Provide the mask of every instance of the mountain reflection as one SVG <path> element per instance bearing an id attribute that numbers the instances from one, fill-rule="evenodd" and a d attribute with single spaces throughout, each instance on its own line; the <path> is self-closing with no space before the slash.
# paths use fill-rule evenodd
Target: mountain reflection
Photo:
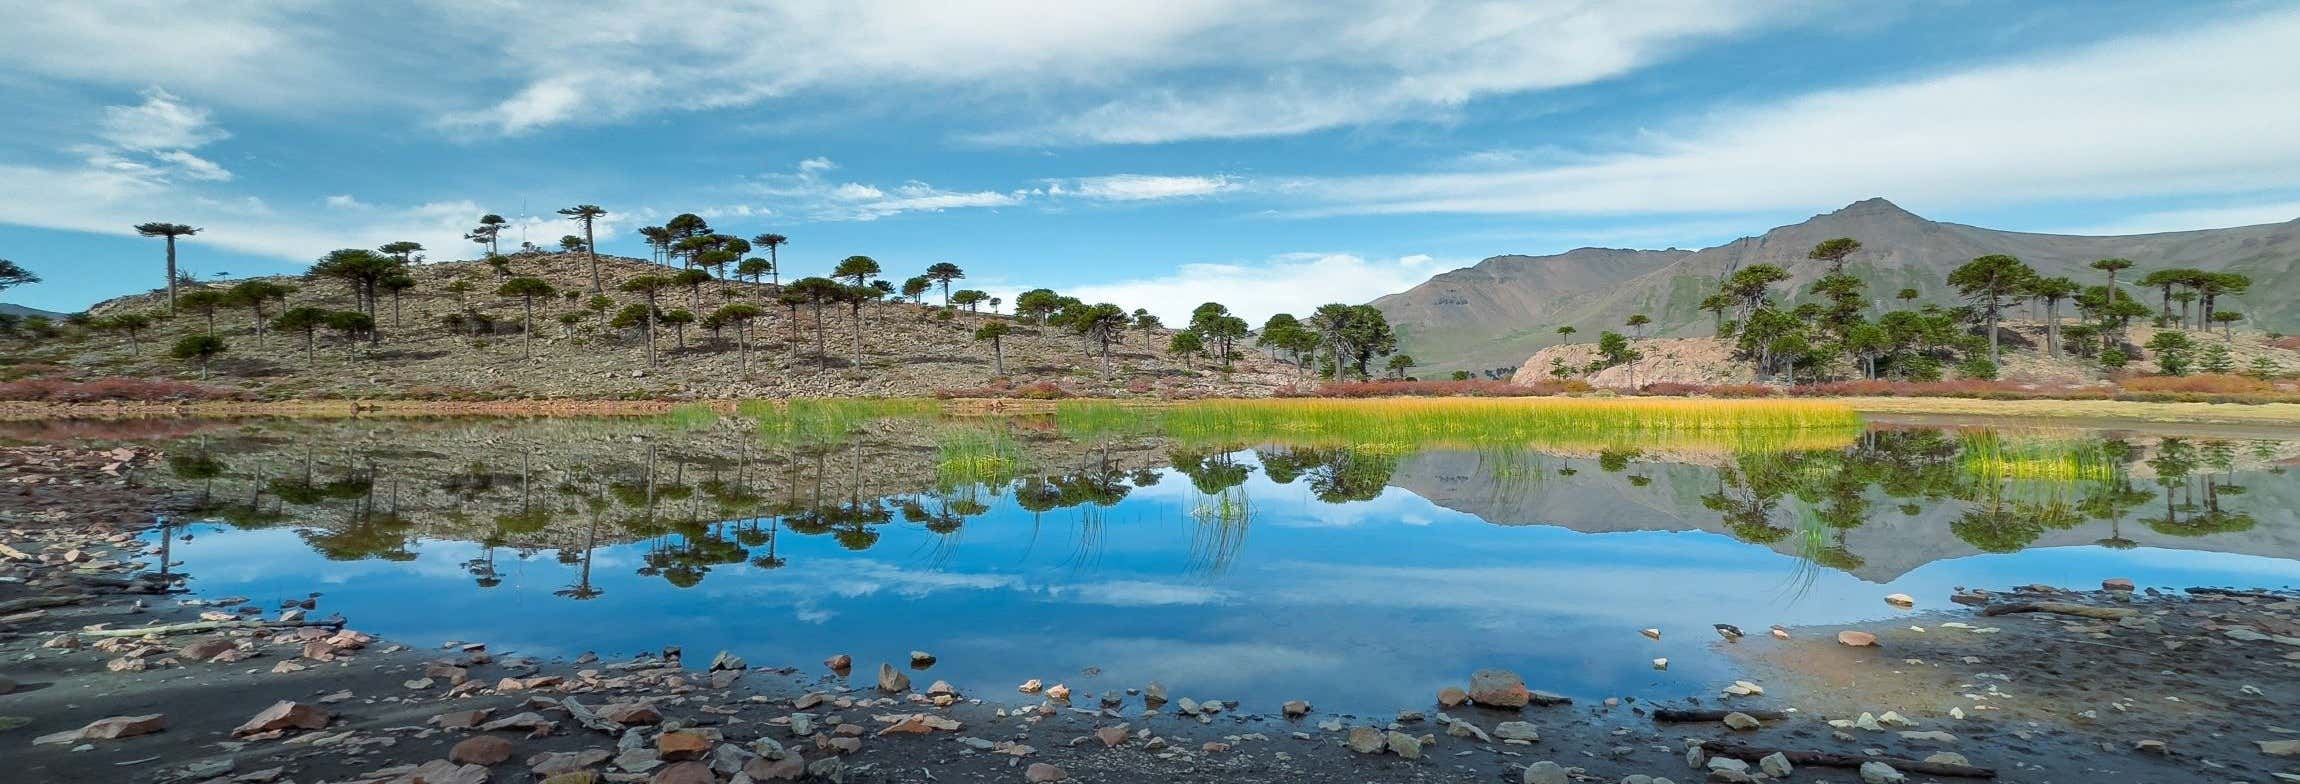
<path id="1" fill-rule="evenodd" d="M 854 553 L 879 547 L 890 525 L 931 534 L 930 561 L 950 558 L 969 524 L 1008 506 L 1027 516 L 1032 537 L 1067 526 L 1075 566 L 1092 569 L 1107 525 L 1143 525 L 1135 510 L 1173 517 L 1173 506 L 1136 501 L 1137 492 L 1181 493 L 1191 572 L 1217 576 L 1245 552 L 1261 504 L 1251 487 L 1295 487 L 1336 515 L 1399 490 L 1497 525 L 1543 524 L 1585 532 L 1705 530 L 1784 552 L 1804 564 L 1882 582 L 1932 560 L 2045 546 L 2164 547 L 2284 555 L 2293 551 L 2293 443 L 2075 432 L 2036 433 L 1910 428 L 1871 428 L 1840 448 L 1707 450 L 1613 445 L 1587 451 L 1184 441 L 1150 430 L 1102 428 L 1073 433 L 1043 420 L 950 421 L 902 416 L 868 418 L 804 437 L 781 437 L 741 418 L 711 422 L 581 421 L 250 422 L 170 442 L 165 465 L 142 479 L 186 492 L 196 517 L 246 529 L 291 527 L 313 551 L 333 561 L 414 561 L 427 541 L 473 542 L 482 549 L 461 567 L 478 587 L 498 586 L 499 558 L 529 559 L 548 551 L 575 574 L 554 596 L 585 601 L 605 594 L 593 575 L 600 549 L 630 547 L 639 557 L 615 566 L 680 587 L 698 586 L 720 569 L 778 570 L 792 558 L 786 537 L 821 538 Z"/>

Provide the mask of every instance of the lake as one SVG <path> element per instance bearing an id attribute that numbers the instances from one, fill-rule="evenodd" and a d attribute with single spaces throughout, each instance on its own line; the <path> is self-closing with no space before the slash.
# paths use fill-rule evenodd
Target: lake
<path id="1" fill-rule="evenodd" d="M 1937 610 L 1954 588 L 2044 583 L 2088 589 L 2113 576 L 2156 587 L 2300 585 L 2299 441 L 2159 436 L 2147 432 L 1802 425 L 1791 432 L 1628 428 L 1604 439 L 1481 421 L 1369 436 L 1363 422 L 1200 420 L 1077 406 L 1050 417 L 958 418 L 895 405 L 720 417 L 696 410 L 656 419 L 180 422 L 157 434 L 73 433 L 74 441 L 159 445 L 169 456 L 137 479 L 190 494 L 201 509 L 156 531 L 199 596 L 249 596 L 262 607 L 320 592 L 319 615 L 342 612 L 356 628 L 417 646 L 484 640 L 499 654 L 624 656 L 679 645 L 696 664 L 725 649 L 759 666 L 795 665 L 813 673 L 831 653 L 852 653 L 863 673 L 922 649 L 941 657 L 930 675 L 994 699 L 1032 677 L 1088 695 L 1162 682 L 1175 696 L 1242 701 L 1249 712 L 1304 698 L 1324 712 L 1392 713 L 1490 666 L 1520 671 L 1532 687 L 1584 698 L 1680 699 L 1738 676 L 1715 648 L 1714 623 L 1749 629 L 1894 619 L 1883 596 L 1902 592 Z"/>

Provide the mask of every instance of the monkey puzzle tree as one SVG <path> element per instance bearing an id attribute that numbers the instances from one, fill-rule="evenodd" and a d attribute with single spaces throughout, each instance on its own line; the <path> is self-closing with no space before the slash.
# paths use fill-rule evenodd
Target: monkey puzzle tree
<path id="1" fill-rule="evenodd" d="M 533 277 L 517 277 L 503 283 L 496 292 L 499 296 L 520 298 L 523 304 L 522 343 L 526 358 L 533 359 L 532 344 L 534 305 L 537 298 L 548 297 L 555 293 L 555 288 L 542 279 Z"/>
<path id="2" fill-rule="evenodd" d="M 661 323 L 671 326 L 675 335 L 675 349 L 682 352 L 685 350 L 684 331 L 687 326 L 694 323 L 698 320 L 693 312 L 683 309 L 673 309 L 656 316 Z"/>
<path id="3" fill-rule="evenodd" d="M 1193 357 L 1204 354 L 1205 349 L 1204 342 L 1196 332 L 1186 330 L 1176 332 L 1169 341 L 1167 348 L 1168 355 L 1182 359 L 1186 369 L 1191 369 Z"/>
<path id="4" fill-rule="evenodd" d="M 2035 275 L 2033 270 L 2016 258 L 2008 255 L 1994 254 L 1976 258 L 1952 271 L 1946 281 L 1958 289 L 1961 295 L 1973 302 L 1975 314 L 1984 321 L 1988 334 L 1991 364 L 2001 367 L 1998 329 L 2004 306 L 2008 299 L 2018 296 L 2028 288 Z"/>
<path id="5" fill-rule="evenodd" d="M 881 268 L 878 262 L 867 256 L 858 255 L 846 257 L 839 262 L 830 276 L 834 279 L 846 279 L 852 286 L 864 286 L 871 277 L 880 274 Z"/>
<path id="6" fill-rule="evenodd" d="M 625 281 L 617 287 L 622 291 L 637 294 L 645 299 L 645 311 L 640 319 L 644 335 L 646 360 L 651 368 L 656 365 L 654 326 L 659 309 L 658 302 L 661 292 L 676 285 L 672 278 L 659 275 L 640 275 Z"/>
<path id="7" fill-rule="evenodd" d="M 1004 377 L 1003 356 L 1003 338 L 1012 333 L 1012 327 L 1008 322 L 1001 320 L 991 320 L 978 327 L 974 334 L 974 340 L 979 342 L 986 341 L 992 343 L 994 359 L 994 377 Z"/>
<path id="8" fill-rule="evenodd" d="M 927 267 L 924 277 L 939 284 L 944 294 L 944 306 L 952 305 L 950 285 L 952 281 L 964 278 L 965 274 L 959 266 L 949 262 L 938 262 Z"/>
<path id="9" fill-rule="evenodd" d="M 327 314 L 325 321 L 327 327 L 343 335 L 347 348 L 355 344 L 361 335 L 372 335 L 376 330 L 376 323 L 372 315 L 358 311 L 338 311 Z"/>
<path id="10" fill-rule="evenodd" d="M 583 241 L 582 246 L 588 257 L 591 275 L 591 289 L 594 293 L 603 291 L 603 284 L 595 244 L 594 224 L 596 220 L 610 213 L 597 205 L 581 204 L 571 207 L 559 209 L 558 213 L 573 221 L 580 223 L 583 228 Z"/>
<path id="11" fill-rule="evenodd" d="M 764 315 L 764 311 L 757 306 L 746 303 L 733 303 L 721 307 L 711 314 L 712 318 L 734 328 L 738 345 L 739 371 L 748 373 L 748 341 L 750 329 L 755 320 Z"/>
<path id="12" fill-rule="evenodd" d="M 765 271 L 775 276 L 771 284 L 779 288 L 779 261 L 778 248 L 788 243 L 788 238 L 783 235 L 771 233 L 763 233 L 754 236 L 751 240 L 755 247 L 766 248 L 769 253 L 768 263 Z"/>
<path id="13" fill-rule="evenodd" d="M 196 235 L 201 229 L 182 224 L 162 222 L 146 222 L 133 227 L 143 237 L 160 237 L 165 239 L 167 288 L 170 314 L 174 313 L 177 306 L 177 288 L 179 277 L 177 269 L 177 237 Z"/>
<path id="14" fill-rule="evenodd" d="M 215 328 L 215 312 L 229 304 L 223 291 L 204 288 L 186 293 L 181 298 L 181 308 L 204 317 L 206 332 L 213 335 Z"/>
<path id="15" fill-rule="evenodd" d="M 138 312 L 126 312 L 107 317 L 97 322 L 98 327 L 106 330 L 121 332 L 127 337 L 132 356 L 140 355 L 140 333 L 151 326 L 153 320 L 149 315 Z"/>
<path id="16" fill-rule="evenodd" d="M 252 280 L 237 284 L 225 292 L 225 299 L 228 305 L 250 309 L 253 318 L 252 329 L 256 336 L 259 350 L 264 347 L 267 322 L 266 307 L 268 303 L 278 302 L 283 303 L 288 295 L 296 291 L 295 287 L 268 281 Z"/>
<path id="17" fill-rule="evenodd" d="M 187 335 L 180 339 L 171 347 L 170 354 L 177 359 L 194 363 L 199 370 L 199 379 L 206 380 L 209 374 L 209 365 L 214 357 L 228 351 L 228 346 L 222 339 L 211 334 Z"/>
<path id="18" fill-rule="evenodd" d="M 970 313 L 977 312 L 978 306 L 990 297 L 987 293 L 979 290 L 965 289 L 946 297 L 946 305 L 954 304 L 965 309 Z"/>
<path id="19" fill-rule="evenodd" d="M 2063 277 L 2031 278 L 2026 294 L 2043 301 L 2045 305 L 2046 315 L 2045 320 L 2048 356 L 2059 356 L 2061 327 L 2058 312 L 2059 303 L 2079 293 L 2081 287 L 2071 279 Z"/>
<path id="20" fill-rule="evenodd" d="M 850 305 L 853 328 L 853 366 L 859 369 L 862 365 L 862 334 L 863 330 L 861 308 L 864 303 L 880 300 L 887 293 L 884 289 L 869 285 L 846 286 L 838 298 Z"/>
<path id="21" fill-rule="evenodd" d="M 921 275 L 906 279 L 901 285 L 899 292 L 900 296 L 910 299 L 914 302 L 922 302 L 924 293 L 932 288 L 933 284 L 927 276 Z"/>
<path id="22" fill-rule="evenodd" d="M 377 250 L 398 260 L 402 265 L 414 264 L 419 258 L 417 254 L 426 249 L 421 243 L 409 241 L 398 241 L 379 246 Z"/>
<path id="23" fill-rule="evenodd" d="M 762 278 L 774 270 L 774 263 L 767 259 L 753 257 L 745 259 L 738 263 L 736 270 L 738 277 L 749 278 L 754 285 L 763 283 Z"/>
<path id="24" fill-rule="evenodd" d="M 274 327 L 283 331 L 301 331 L 307 336 L 307 366 L 316 366 L 316 332 L 327 325 L 329 312 L 318 307 L 296 307 L 283 312 L 273 323 Z"/>
<path id="25" fill-rule="evenodd" d="M 1131 322 L 1129 315 L 1123 308 L 1111 303 L 1099 303 L 1093 305 L 1077 304 L 1065 309 L 1058 317 L 1064 327 L 1086 339 L 1091 344 L 1098 344 L 1105 376 L 1112 376 L 1110 349 Z"/>
<path id="26" fill-rule="evenodd" d="M 701 310 L 701 287 L 712 280 L 712 276 L 701 268 L 683 269 L 671 277 L 672 281 L 678 285 L 687 289 L 690 295 L 690 309 Z M 702 253 L 706 257 L 716 251 Z"/>
<path id="27" fill-rule="evenodd" d="M 0 292 L 18 286 L 40 283 L 41 279 L 35 274 L 27 270 L 15 262 L 5 259 L 0 259 Z"/>
<path id="28" fill-rule="evenodd" d="M 1809 259 L 1823 261 L 1829 265 L 1828 274 L 1840 274 L 1847 257 L 1861 249 L 1862 245 L 1859 241 L 1848 237 L 1829 239 L 1817 244 L 1808 255 Z"/>
<path id="29" fill-rule="evenodd" d="M 823 311 L 828 304 L 840 301 L 844 293 L 844 287 L 836 281 L 825 277 L 811 276 L 796 281 L 786 290 L 784 300 L 794 311 L 797 304 L 809 305 L 813 311 L 817 339 L 817 360 L 828 360 L 825 345 Z M 793 318 L 793 327 L 795 331 L 797 321 Z"/>
<path id="30" fill-rule="evenodd" d="M 1630 315 L 1625 321 L 1625 325 L 1633 330 L 1633 338 L 1642 339 L 1642 329 L 1651 323 L 1651 319 L 1644 314 L 1638 313 Z"/>

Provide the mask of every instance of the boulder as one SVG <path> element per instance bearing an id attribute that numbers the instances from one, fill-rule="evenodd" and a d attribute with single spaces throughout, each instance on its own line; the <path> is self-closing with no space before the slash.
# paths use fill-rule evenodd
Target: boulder
<path id="1" fill-rule="evenodd" d="M 708 671 L 730 671 L 747 669 L 747 663 L 742 659 L 726 651 L 719 651 L 708 666 Z"/>
<path id="2" fill-rule="evenodd" d="M 1047 763 L 1032 763 L 1024 770 L 1024 780 L 1030 784 L 1048 784 L 1068 780 L 1070 776 L 1063 769 Z"/>
<path id="3" fill-rule="evenodd" d="M 836 654 L 826 659 L 824 663 L 827 668 L 840 673 L 848 672 L 852 667 L 852 657 L 846 654 Z"/>
<path id="4" fill-rule="evenodd" d="M 1539 761 L 1528 766 L 1524 772 L 1522 780 L 1524 784 L 1568 784 L 1569 778 L 1567 770 L 1557 763 L 1550 761 Z"/>
<path id="5" fill-rule="evenodd" d="M 1467 695 L 1472 702 L 1491 707 L 1522 708 L 1529 704 L 1530 694 L 1522 678 L 1513 672 L 1499 669 L 1484 669 L 1473 673 Z"/>
<path id="6" fill-rule="evenodd" d="M 209 661 L 227 652 L 236 650 L 236 646 L 231 640 L 220 637 L 209 637 L 192 641 L 178 649 L 178 655 L 182 658 L 194 661 Z"/>
<path id="7" fill-rule="evenodd" d="M 1758 764 L 1760 769 L 1769 777 L 1776 778 L 1788 778 L 1795 769 L 1785 755 L 1779 752 L 1775 752 L 1760 759 Z"/>
<path id="8" fill-rule="evenodd" d="M 1412 760 L 1418 760 L 1423 756 L 1422 743 L 1417 737 L 1401 732 L 1391 731 L 1386 734 L 1385 739 L 1389 749 L 1403 759 Z"/>
<path id="9" fill-rule="evenodd" d="M 477 735 L 460 742 L 451 748 L 448 757 L 449 761 L 461 764 L 474 764 L 484 766 L 492 766 L 508 760 L 513 752 L 513 745 L 510 741 L 491 735 Z"/>
<path id="10" fill-rule="evenodd" d="M 1906 776 L 1891 766 L 1882 762 L 1870 761 L 1862 764 L 1858 770 L 1859 777 L 1866 784 L 1901 784 L 1906 781 Z"/>
<path id="11" fill-rule="evenodd" d="M 711 741 L 700 733 L 684 731 L 662 733 L 655 741 L 659 758 L 666 761 L 682 761 L 699 759 L 711 749 Z"/>
<path id="12" fill-rule="evenodd" d="M 1733 712 L 1727 714 L 1722 720 L 1726 727 L 1739 731 L 1752 731 L 1758 729 L 1762 726 L 1760 721 L 1747 713 L 1739 712 Z"/>
<path id="13" fill-rule="evenodd" d="M 1504 740 L 1515 740 L 1529 742 L 1535 742 L 1540 740 L 1540 736 L 1536 727 L 1531 723 L 1520 721 L 1501 722 L 1495 726 L 1492 732 L 1494 737 Z"/>
<path id="14" fill-rule="evenodd" d="M 1310 710 L 1310 704 L 1305 701 L 1295 700 L 1284 703 L 1281 708 L 1283 715 L 1290 718 L 1299 718 L 1307 715 Z"/>
<path id="15" fill-rule="evenodd" d="M 660 713 L 649 703 L 610 703 L 597 708 L 595 713 L 604 719 L 626 726 L 658 724 L 662 718 Z"/>
<path id="16" fill-rule="evenodd" d="M 2124 592 L 2131 592 L 2137 589 L 2133 580 L 2126 578 L 2110 578 L 2102 581 L 2102 588 L 2107 591 Z"/>
<path id="17" fill-rule="evenodd" d="M 1853 630 L 1845 630 L 1837 633 L 1837 639 L 1840 644 L 1851 647 L 1874 647 L 1878 645 L 1878 638 L 1872 633 Z"/>
<path id="18" fill-rule="evenodd" d="M 908 676 L 897 670 L 890 665 L 882 663 L 878 676 L 878 689 L 891 694 L 907 691 L 911 685 Z"/>
<path id="19" fill-rule="evenodd" d="M 111 717 L 95 721 L 76 729 L 39 737 L 33 741 L 35 745 L 74 743 L 95 740 L 110 740 L 139 736 L 164 731 L 168 722 L 164 714 Z"/>
<path id="20" fill-rule="evenodd" d="M 1376 728 L 1367 726 L 1359 726 L 1350 728 L 1345 744 L 1351 751 L 1363 754 L 1379 754 L 1387 745 L 1382 731 Z"/>
<path id="21" fill-rule="evenodd" d="M 325 728 L 333 716 L 328 711 L 319 707 L 282 699 L 238 727 L 232 733 L 237 738 L 264 732 L 297 729 L 313 730 Z"/>
<path id="22" fill-rule="evenodd" d="M 1438 694 L 1437 701 L 1443 708 L 1456 708 L 1468 701 L 1468 696 L 1465 691 L 1458 687 L 1450 686 L 1441 689 Z"/>
<path id="23" fill-rule="evenodd" d="M 715 775 L 708 765 L 693 761 L 686 761 L 667 766 L 655 772 L 648 780 L 650 784 L 717 784 Z"/>

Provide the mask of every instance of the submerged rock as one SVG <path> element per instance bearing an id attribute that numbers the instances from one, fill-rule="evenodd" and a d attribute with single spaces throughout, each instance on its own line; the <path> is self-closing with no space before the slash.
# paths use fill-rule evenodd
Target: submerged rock
<path id="1" fill-rule="evenodd" d="M 1853 630 L 1845 630 L 1837 633 L 1837 639 L 1840 644 L 1851 647 L 1874 647 L 1878 645 L 1878 638 L 1872 633 Z"/>

